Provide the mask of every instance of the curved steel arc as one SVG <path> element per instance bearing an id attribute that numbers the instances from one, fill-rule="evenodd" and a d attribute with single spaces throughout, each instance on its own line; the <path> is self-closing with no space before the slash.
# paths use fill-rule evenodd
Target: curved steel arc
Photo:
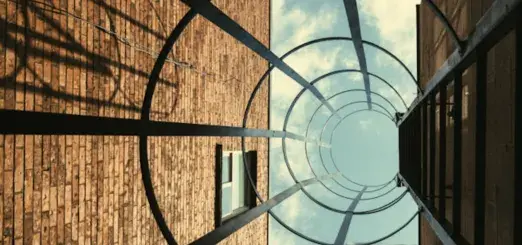
<path id="1" fill-rule="evenodd" d="M 336 74 L 354 72 L 361 72 L 361 70 L 353 69 L 343 69 L 324 74 L 318 77 L 311 82 L 312 85 L 318 82 L 323 80 L 323 79 Z M 287 124 L 290 116 L 296 103 L 306 90 L 302 89 L 296 96 L 289 107 L 285 116 L 283 131 L 286 131 Z M 389 83 L 379 76 L 372 73 L 368 73 L 377 78 L 383 82 L 391 88 L 397 95 L 402 102 L 405 108 L 407 109 L 407 105 L 398 91 Z M 389 103 L 394 109 L 397 113 L 397 110 L 393 104 L 387 99 L 381 95 L 370 90 L 370 94 L 374 94 L 378 96 Z M 333 180 L 344 188 L 355 192 L 357 191 L 340 184 L 337 180 Z M 377 105 L 390 114 L 391 120 L 393 120 L 393 115 L 381 105 Z M 321 107 L 320 105 L 314 113 L 310 121 L 311 121 L 317 112 Z M 325 101 L 328 101 L 333 98 L 341 94 L 337 94 L 330 97 Z M 358 89 L 360 90 L 348 90 L 345 92 L 352 91 L 362 91 L 366 92 L 366 90 Z M 379 189 L 377 190 L 366 191 L 371 192 L 381 190 Z M 310 166 L 308 155 L 307 156 L 307 160 Z M 375 103 L 369 102 L 370 105 Z M 324 187 L 331 191 L 328 187 Z M 310 122 L 309 123 L 307 129 L 309 128 Z M 326 168 L 323 162 L 323 166 Z M 286 54 L 282 56 L 285 57 Z M 334 113 L 336 114 L 338 110 Z M 264 77 L 261 78 L 264 79 Z M 257 90 L 254 91 L 257 92 Z M 345 177 L 343 173 L 344 178 Z"/>
<path id="2" fill-rule="evenodd" d="M 375 208 L 370 210 L 362 211 L 355 211 L 358 212 L 366 214 L 371 214 L 381 212 L 393 206 L 405 197 L 408 192 L 408 190 L 405 190 L 402 194 L 398 196 L 394 199 L 388 203 L 380 207 Z"/>
<path id="3" fill-rule="evenodd" d="M 295 235 L 310 242 L 322 245 L 333 245 L 335 244 L 323 242 L 310 237 L 296 230 L 288 225 L 275 214 L 274 211 L 271 210 L 267 212 L 281 225 L 286 229 Z"/>
<path id="4" fill-rule="evenodd" d="M 360 73 L 363 71 L 356 69 L 341 69 L 324 74 L 318 77 L 311 82 L 312 85 L 319 82 L 328 77 L 334 75 L 342 73 L 348 73 L 355 72 Z M 388 82 L 379 76 L 369 72 L 368 74 L 378 79 L 384 83 L 394 91 L 401 101 L 406 109 L 408 109 L 408 108 L 403 98 L 397 90 Z M 307 89 L 301 89 L 301 90 L 294 98 L 294 99 L 288 109 L 285 117 L 285 121 L 288 121 L 288 119 L 293 110 L 294 107 L 297 102 Z M 371 93 L 377 95 L 380 97 L 384 99 L 397 111 L 397 110 L 390 101 L 384 98 L 384 96 L 374 92 Z M 328 101 L 338 95 L 334 95 L 326 99 L 326 101 Z M 363 91 L 367 91 L 363 89 L 355 90 L 357 91 Z"/>
<path id="5" fill-rule="evenodd" d="M 315 171 L 311 165 L 308 153 L 308 148 L 306 144 L 305 147 L 305 154 L 307 162 L 314 176 L 318 176 L 315 172 Z M 325 185 L 321 182 L 322 185 L 331 192 L 339 196 L 340 197 L 352 200 L 352 198 L 340 194 L 332 190 L 332 189 Z M 368 102 L 364 101 L 355 101 L 357 102 L 352 102 L 342 107 L 345 107 L 354 104 L 362 104 L 362 103 L 366 104 Z M 358 192 L 358 191 L 343 185 L 336 181 L 340 186 L 347 190 L 354 192 Z M 383 188 L 389 184 L 388 182 L 386 185 L 381 188 L 374 190 L 366 190 L 365 193 L 369 193 L 377 191 Z M 370 102 L 374 105 L 382 108 L 383 107 L 379 104 L 374 102 Z M 326 171 L 328 172 L 323 162 L 322 163 L 322 164 Z M 389 111 L 388 114 L 390 114 Z"/>
<path id="6" fill-rule="evenodd" d="M 315 239 L 308 236 L 300 232 L 289 226 L 274 213 L 275 212 L 271 210 L 267 212 L 281 225 L 289 231 L 295 235 L 308 241 L 314 243 L 324 245 L 335 245 L 331 243 L 326 243 Z M 420 212 L 421 211 L 417 211 L 406 223 L 401 226 L 391 233 L 381 238 L 374 240 L 370 242 L 362 243 L 355 243 L 357 244 L 366 245 L 375 244 L 384 240 L 394 235 L 406 227 Z M 405 196 L 404 193 L 399 196 L 399 201 Z M 392 206 L 394 205 L 389 205 L 391 206 L 386 207 L 386 209 Z M 405 191 L 406 194 L 409 191 Z M 381 209 L 379 212 L 382 211 Z"/>
<path id="7" fill-rule="evenodd" d="M 312 166 L 311 165 L 309 157 L 307 144 L 305 142 L 305 155 L 309 166 L 314 176 L 317 176 Z M 368 103 L 365 101 L 358 101 L 356 102 L 352 102 L 345 105 L 338 109 L 336 110 L 338 111 L 351 105 L 355 104 L 364 103 Z M 352 200 L 352 199 L 343 195 L 339 194 L 328 187 L 326 186 L 321 182 L 322 185 L 329 190 L 338 196 Z M 336 180 L 334 179 L 335 182 L 342 187 L 347 190 L 354 192 L 359 192 L 342 184 Z M 370 103 L 374 105 L 381 108 L 387 112 L 390 116 L 389 117 L 391 121 L 392 119 L 391 113 L 379 104 L 374 102 Z M 389 183 L 390 182 L 386 183 L 383 187 L 373 190 L 366 190 L 365 193 L 370 193 L 381 190 L 382 188 L 386 187 Z M 326 171 L 327 172 L 329 172 L 326 167 L 323 160 L 321 163 L 322 165 Z M 374 111 L 378 113 L 382 113 L 382 112 L 374 110 Z M 325 126 L 328 122 L 328 120 L 325 124 Z M 388 117 L 386 114 L 384 115 Z"/>
<path id="8" fill-rule="evenodd" d="M 337 128 L 343 120 L 347 118 L 347 116 L 346 116 L 337 123 L 332 130 L 330 137 L 329 145 L 330 144 L 331 144 L 334 132 L 335 132 Z M 339 171 L 340 171 L 333 157 L 332 151 L 330 148 L 329 153 L 330 157 L 336 170 Z M 387 183 L 393 182 L 395 179 L 396 175 L 394 175 L 394 177 Z M 342 175 L 344 178 L 350 181 L 352 180 L 346 177 L 347 176 Z M 324 131 L 323 130 L 321 133 L 320 139 L 321 139 Z M 321 150 L 320 148 L 320 154 L 322 160 Z M 392 118 L 391 120 L 393 122 L 394 122 Z M 324 128 L 322 129 L 324 130 Z M 382 189 L 381 187 L 380 189 Z"/>
<path id="9" fill-rule="evenodd" d="M 333 212 L 345 214 L 346 210 L 343 210 L 331 207 L 318 200 L 315 198 L 310 194 L 308 192 L 304 187 L 302 191 L 307 197 L 315 203 L 324 208 Z M 286 148 L 286 142 L 282 139 L 283 155 L 285 164 L 291 176 L 295 183 L 299 182 L 298 181 L 292 169 L 289 164 L 288 156 L 287 156 L 285 148 Z"/>
<path id="10" fill-rule="evenodd" d="M 261 77 L 256 85 L 253 90 L 246 106 L 243 118 L 243 124 L 242 126 L 246 128 L 249 113 L 253 100 L 255 97 L 263 82 L 268 76 L 275 67 L 274 65 L 270 65 L 270 66 Z M 301 44 L 293 48 L 281 56 L 280 59 L 282 60 L 284 59 L 293 53 L 307 46 L 317 43 L 329 41 L 352 41 L 352 39 L 348 37 L 329 37 L 325 38 L 321 38 L 309 41 Z M 419 86 L 415 78 L 412 73 L 404 63 L 396 56 L 392 53 L 386 49 L 372 42 L 363 40 L 363 43 L 369 45 L 378 49 L 386 53 L 400 64 L 409 74 L 413 81 L 413 83 L 417 88 L 418 92 L 422 94 L 422 90 Z M 254 184 L 254 182 L 248 167 L 246 163 L 246 157 L 244 137 L 241 137 L 242 146 L 243 162 L 248 179 L 250 185 L 253 189 L 258 200 L 264 203 L 264 201 Z M 382 185 L 377 186 L 373 186 L 369 185 L 368 187 L 381 187 Z"/>
<path id="11" fill-rule="evenodd" d="M 393 236 L 402 230 L 413 221 L 413 219 L 422 211 L 418 211 L 412 215 L 412 217 L 401 226 L 389 234 L 385 236 L 375 240 L 368 242 L 358 243 L 354 243 L 357 245 L 369 245 L 376 244 L 389 238 Z"/>
<path id="12" fill-rule="evenodd" d="M 192 19 L 196 16 L 196 11 L 190 9 L 183 17 L 168 37 L 160 52 L 149 77 L 149 80 L 147 84 L 141 112 L 141 120 L 148 121 L 150 120 L 150 112 L 153 96 L 158 79 L 167 57 L 173 46 L 183 31 L 188 25 Z M 139 138 L 140 164 L 142 179 L 148 202 L 154 218 L 163 236 L 168 244 L 177 244 L 177 243 L 166 222 L 157 201 L 154 191 L 148 161 L 147 141 L 148 135 L 141 135 Z"/>
<path id="13" fill-rule="evenodd" d="M 313 197 L 306 189 L 307 188 L 303 188 L 302 190 L 304 194 L 314 202 L 320 206 L 324 208 L 333 212 L 345 214 L 347 211 L 334 208 L 327 205 Z M 298 181 L 289 163 L 288 156 L 286 150 L 286 141 L 283 139 L 282 141 L 283 155 L 285 162 L 285 164 L 293 180 L 297 183 Z M 351 113 L 347 116 L 345 116 L 345 118 L 351 115 L 358 113 L 362 111 L 366 111 L 369 109 L 362 109 L 364 110 L 359 110 Z M 360 200 L 371 200 L 379 197 L 373 197 L 368 199 L 366 198 Z M 378 111 L 372 110 L 369 111 L 381 113 L 385 116 L 387 115 L 383 113 Z M 382 195 L 384 195 L 390 193 L 395 187 L 393 189 L 389 191 Z"/>
<path id="14" fill-rule="evenodd" d="M 334 162 L 332 158 L 332 162 L 334 167 L 337 171 L 341 173 L 342 177 L 352 183 L 356 184 L 360 186 L 365 186 L 353 181 L 342 173 L 339 169 L 335 161 Z M 377 185 L 373 186 L 378 188 L 377 189 L 371 190 L 368 192 L 373 192 L 378 191 L 384 188 L 396 179 L 392 178 L 391 180 L 383 184 L 379 185 Z M 367 109 L 361 109 L 352 112 L 341 119 L 338 123 L 338 124 L 350 116 L 354 114 L 362 112 L 367 111 Z M 329 172 L 324 163 L 324 159 L 323 157 L 321 148 L 319 148 L 319 155 L 321 162 L 327 173 L 329 173 Z M 326 123 L 325 123 L 322 129 L 320 134 L 319 139 L 322 139 L 327 123 Z M 393 119 L 390 118 L 385 114 L 379 111 L 373 110 L 375 112 L 379 114 L 384 116 L 389 119 L 393 122 Z M 334 181 L 335 182 L 346 189 L 347 188 L 335 179 L 333 179 Z M 332 118 L 330 116 L 327 120 L 327 122 Z M 305 142 L 305 150 L 307 145 Z M 331 136 L 330 138 L 330 144 L 331 142 Z M 305 133 L 308 134 L 308 131 Z M 330 148 L 330 152 L 331 154 L 331 150 Z"/>
<path id="15" fill-rule="evenodd" d="M 461 40 L 450 22 L 449 21 L 444 14 L 432 0 L 422 0 L 427 3 L 428 6 L 444 26 L 446 30 L 450 35 L 454 43 L 458 48 L 459 52 L 463 53 L 465 50 L 465 41 Z"/>
<path id="16" fill-rule="evenodd" d="M 308 135 L 311 123 L 313 120 L 316 114 L 319 110 L 321 107 L 319 106 L 314 112 L 311 117 L 308 123 L 306 128 L 305 137 Z M 371 190 L 370 192 L 375 191 L 377 191 L 383 188 L 393 181 L 396 178 L 392 178 L 391 180 L 383 184 L 379 185 L 369 185 L 369 187 L 377 187 L 379 188 L 375 190 Z M 352 183 L 362 187 L 363 185 L 353 181 L 342 174 L 348 181 Z M 305 151 L 307 160 L 309 163 L 309 158 L 307 149 L 307 145 L 305 142 Z M 324 162 L 322 162 L 323 165 L 326 169 L 326 167 L 324 164 Z M 348 189 L 342 185 L 345 189 Z"/>
<path id="17" fill-rule="evenodd" d="M 315 116 L 321 107 L 322 106 L 318 106 L 312 115 L 308 123 L 307 128 L 305 135 L 306 138 L 308 135 L 311 123 L 313 120 Z M 342 91 L 328 98 L 329 99 L 331 99 L 341 94 L 350 92 L 359 91 L 365 91 L 361 89 L 351 89 L 353 90 L 348 90 Z M 391 179 L 391 180 L 383 184 L 377 185 L 367 185 L 370 187 L 381 187 L 385 186 L 395 179 Z M 345 178 L 350 182 L 362 187 L 363 185 L 353 181 L 345 176 L 343 173 L 344 178 Z M 375 190 L 371 190 L 370 192 L 376 191 L 382 189 L 382 188 Z M 348 188 L 343 185 L 341 185 L 344 189 Z M 307 145 L 305 142 L 305 150 Z M 307 156 L 307 160 L 309 160 L 308 155 L 305 156 Z M 324 161 L 322 165 L 326 168 L 324 164 Z M 385 101 L 386 99 L 381 96 Z M 320 161 L 323 161 L 322 157 Z M 388 103 L 390 103 L 391 104 L 392 103 L 388 101 Z M 336 169 L 338 169 L 337 167 L 336 165 Z"/>
<path id="18" fill-rule="evenodd" d="M 334 130 L 335 131 L 342 121 L 349 117 L 351 115 L 347 115 L 337 122 L 332 131 L 329 142 L 331 145 L 333 134 Z M 375 191 L 383 189 L 387 185 L 395 180 L 395 175 L 391 180 L 382 185 L 377 185 L 374 187 L 381 187 L 379 188 L 371 191 Z M 339 169 L 337 164 L 333 158 L 332 154 L 332 150 L 330 148 L 329 153 L 330 157 L 334 167 L 337 171 L 341 172 Z M 343 174 L 342 174 L 343 178 L 355 184 L 360 185 L 362 185 L 353 181 L 349 178 Z M 326 124 L 325 124 L 320 134 L 319 140 L 320 139 L 324 138 L 323 137 L 324 132 L 326 128 Z M 319 148 L 319 153 L 321 161 L 324 161 L 321 148 Z M 355 111 L 357 112 L 366 111 L 364 110 L 358 110 L 360 111 Z M 330 120 L 331 116 L 327 119 Z M 388 116 L 386 115 L 382 115 L 386 117 Z M 392 121 L 393 123 L 393 119 L 389 119 Z"/>
<path id="19" fill-rule="evenodd" d="M 344 73 L 352 73 L 350 72 L 362 73 L 362 71 L 358 69 L 342 69 L 330 72 L 329 72 L 318 77 L 312 81 L 311 82 L 312 85 L 328 77 L 339 74 Z M 377 79 L 385 84 L 394 91 L 394 92 L 401 101 L 407 111 L 408 107 L 402 96 L 400 94 L 391 84 L 380 76 L 370 72 L 368 72 L 369 75 Z M 298 100 L 306 90 L 307 89 L 301 89 L 301 90 L 295 98 L 294 96 L 294 100 Z M 363 89 L 363 91 L 367 91 L 365 90 Z"/>
<path id="20" fill-rule="evenodd" d="M 289 108 L 285 117 L 283 131 L 285 131 L 291 112 L 292 112 L 297 100 L 302 95 L 301 91 L 294 99 L 291 104 Z M 342 94 L 351 92 L 362 91 L 366 91 L 363 89 L 352 89 L 346 90 L 333 95 L 326 99 L 328 101 Z M 310 127 L 310 125 L 314 118 L 317 113 L 322 106 L 320 104 L 316 109 L 312 115 L 308 123 L 306 132 L 305 137 L 307 137 Z M 397 113 L 397 110 L 390 101 L 378 93 L 371 91 L 370 92 L 378 96 L 389 103 L 395 110 Z M 390 183 L 393 179 L 381 185 L 373 186 L 371 185 L 367 187 L 383 187 Z M 356 191 L 341 184 L 336 180 L 334 179 L 335 183 L 336 182 L 344 188 L 352 191 Z M 344 174 L 342 174 L 348 181 L 360 186 L 364 186 L 347 178 Z M 309 158 L 307 150 L 307 145 L 305 142 L 305 147 L 307 160 L 309 163 Z M 378 106 L 384 109 L 388 114 L 392 114 L 380 104 Z M 381 189 L 366 191 L 369 192 L 373 192 Z M 322 162 L 324 168 L 327 169 L 323 162 Z M 393 121 L 393 116 L 389 119 Z M 321 80 L 317 80 L 317 82 L 319 81 Z"/>
<path id="21" fill-rule="evenodd" d="M 174 44 L 187 26 L 197 13 L 191 8 L 180 21 L 168 37 L 157 58 L 152 71 L 147 85 L 141 113 L 141 120 L 147 121 L 150 120 L 150 110 L 153 96 L 158 78 L 168 55 Z M 147 140 L 148 135 L 142 135 L 139 137 L 140 161 L 141 172 L 147 198 L 151 211 L 162 234 L 169 244 L 178 244 L 165 221 L 156 199 L 151 179 L 150 170 L 148 165 Z M 332 38 L 320 39 L 305 43 L 293 49 L 293 51 L 286 54 L 287 56 L 301 48 L 318 42 L 336 40 L 351 40 L 350 38 L 342 37 L 334 37 Z M 385 49 L 371 42 L 363 41 L 364 43 L 377 48 L 388 54 L 402 65 L 407 71 L 415 82 L 415 79 L 412 74 L 402 61 Z M 252 93 L 244 117 L 244 127 L 246 126 L 247 116 L 253 99 L 263 80 L 256 85 L 256 89 Z M 259 193 L 253 184 L 253 181 L 250 175 L 247 167 L 245 169 L 249 178 L 250 186 L 254 189 L 257 196 L 260 201 L 264 202 Z M 245 143 L 244 137 L 241 137 L 243 154 L 245 154 Z M 270 73 L 274 66 L 272 65 L 268 70 L 266 74 Z M 268 212 L 273 216 L 273 212 Z M 418 90 L 422 92 L 418 86 Z M 266 78 L 267 75 L 262 76 Z M 245 162 L 244 165 L 247 166 Z"/>

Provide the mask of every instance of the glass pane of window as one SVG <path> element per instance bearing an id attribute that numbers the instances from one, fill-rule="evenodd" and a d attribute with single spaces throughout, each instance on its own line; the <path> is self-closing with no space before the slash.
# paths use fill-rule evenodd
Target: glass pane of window
<path id="1" fill-rule="evenodd" d="M 242 207 L 245 206 L 245 188 L 247 183 L 245 182 L 246 178 L 245 168 L 244 167 L 243 158 L 241 153 L 237 154 L 239 155 L 238 159 L 240 168 L 239 170 L 240 172 L 238 180 L 238 186 L 239 184 L 238 193 L 238 197 L 240 205 L 238 206 Z"/>
<path id="2" fill-rule="evenodd" d="M 231 172 L 230 166 L 231 168 L 230 159 L 230 155 L 227 153 L 226 152 L 223 156 L 222 161 L 222 183 L 226 183 L 231 181 L 231 177 L 230 170 Z"/>
<path id="3" fill-rule="evenodd" d="M 226 185 L 228 186 L 223 185 L 222 188 L 222 217 L 232 212 L 232 186 L 230 185 Z"/>
<path id="4" fill-rule="evenodd" d="M 232 166 L 233 176 L 233 194 L 232 192 L 233 198 L 233 207 L 234 209 L 245 206 L 245 194 L 244 196 L 245 190 L 245 174 L 243 160 L 241 152 L 235 152 L 233 156 L 233 162 L 232 160 L 233 168 Z"/>

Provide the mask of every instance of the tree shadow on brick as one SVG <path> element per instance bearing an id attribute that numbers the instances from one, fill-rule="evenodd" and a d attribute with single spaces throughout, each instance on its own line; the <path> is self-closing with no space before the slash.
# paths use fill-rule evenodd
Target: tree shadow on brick
<path id="1" fill-rule="evenodd" d="M 110 44 L 114 46 L 117 57 L 117 60 L 112 59 L 88 50 L 74 38 L 70 31 L 66 30 L 51 16 L 43 11 L 49 11 L 53 14 L 67 15 L 67 13 L 49 4 L 33 1 L 12 2 L 19 7 L 18 15 L 23 14 L 23 24 L 12 23 L 8 19 L 0 18 L 0 23 L 6 23 L 0 26 L 0 31 L 4 36 L 4 48 L 13 52 L 16 57 L 16 66 L 11 73 L 0 78 L 0 86 L 8 90 L 14 90 L 21 87 L 28 91 L 68 101 L 81 101 L 94 106 L 99 105 L 136 112 L 141 112 L 141 101 L 134 101 L 122 90 L 122 71 L 148 79 L 149 73 L 126 64 L 122 64 L 120 47 L 118 44 L 119 40 L 116 36 L 109 33 L 104 32 L 111 36 Z M 77 95 L 54 89 L 36 70 L 32 63 L 36 64 L 36 62 L 28 62 L 28 58 L 37 58 L 41 61 L 46 60 L 55 64 L 65 64 L 69 67 L 81 69 L 99 76 L 108 76 L 114 84 L 114 90 L 107 100 Z M 49 34 L 36 32 L 29 22 L 28 11 L 32 11 L 37 16 L 54 31 L 58 33 L 58 37 Z M 115 32 L 114 22 L 109 13 L 122 15 L 133 24 L 148 32 L 155 32 L 136 20 L 130 21 L 130 17 L 103 3 L 101 5 L 106 11 L 111 30 Z M 34 75 L 35 81 L 41 82 L 41 87 L 16 81 L 16 78 L 24 69 Z M 164 79 L 160 79 L 160 84 L 178 90 L 178 84 Z M 127 105 L 114 102 L 118 93 L 122 95 Z M 67 55 L 62 54 L 56 50 L 58 47 L 67 51 Z M 164 117 L 171 113 L 157 112 L 151 112 Z M 42 9 L 36 4 L 45 4 L 48 8 Z M 111 67 L 117 67 L 117 75 L 112 71 Z M 165 39 L 158 33 L 152 33 L 160 38 Z M 35 46 L 34 42 L 40 42 L 39 48 Z M 100 35 L 105 31 L 98 28 L 94 30 L 100 30 Z M 52 49 L 45 49 L 44 45 L 50 46 Z M 85 58 L 73 57 L 80 55 Z M 69 78 L 67 82 L 69 83 L 73 80 Z"/>

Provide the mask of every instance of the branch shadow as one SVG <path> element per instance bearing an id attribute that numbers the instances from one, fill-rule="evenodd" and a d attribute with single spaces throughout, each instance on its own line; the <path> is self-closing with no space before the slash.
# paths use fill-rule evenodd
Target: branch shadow
<path id="1" fill-rule="evenodd" d="M 12 3 L 18 5 L 18 15 L 22 14 L 23 25 L 11 22 L 6 18 L 0 18 L 0 22 L 6 25 L 0 25 L 0 31 L 4 37 L 3 48 L 9 50 L 15 54 L 17 62 L 12 72 L 0 78 L 0 87 L 11 91 L 18 87 L 22 87 L 35 93 L 61 99 L 67 101 L 80 101 L 93 105 L 99 105 L 136 112 L 141 112 L 141 101 L 134 101 L 124 91 L 122 87 L 122 71 L 144 78 L 149 78 L 149 72 L 141 70 L 126 64 L 122 64 L 119 40 L 115 35 L 111 35 L 110 44 L 114 48 L 116 60 L 88 50 L 75 39 L 71 32 L 66 30 L 53 18 L 52 14 L 68 15 L 69 14 L 51 4 L 34 1 L 22 1 Z M 54 89 L 35 70 L 28 62 L 28 57 L 49 61 L 55 64 L 63 64 L 73 68 L 81 68 L 88 72 L 110 78 L 114 84 L 114 90 L 107 100 L 103 100 L 86 96 L 81 96 Z M 131 23 L 163 40 L 164 36 L 152 30 L 142 23 L 103 2 L 95 1 L 106 13 L 110 28 L 113 33 L 116 29 L 112 15 L 117 14 Z M 42 33 L 36 32 L 29 22 L 28 11 L 32 11 L 36 18 L 40 18 L 48 27 L 57 32 L 64 41 L 52 36 L 47 29 Z M 35 80 L 42 84 L 42 87 L 16 81 L 16 78 L 23 69 L 33 74 Z M 160 78 L 159 83 L 167 87 L 174 88 L 178 93 L 178 83 Z M 114 102 L 117 94 L 121 94 L 128 105 Z M 170 112 L 151 112 L 166 118 L 175 108 L 171 108 Z M 56 46 L 68 51 L 69 56 L 56 51 Z M 35 47 L 33 39 L 41 43 L 41 47 Z M 106 31 L 93 27 L 88 27 L 98 30 L 102 33 Z M 118 68 L 115 75 L 111 67 Z M 41 48 L 51 45 L 51 49 Z M 37 4 L 46 6 L 46 8 L 39 7 Z M 74 57 L 76 55 L 84 58 Z M 50 11 L 50 14 L 45 13 Z"/>

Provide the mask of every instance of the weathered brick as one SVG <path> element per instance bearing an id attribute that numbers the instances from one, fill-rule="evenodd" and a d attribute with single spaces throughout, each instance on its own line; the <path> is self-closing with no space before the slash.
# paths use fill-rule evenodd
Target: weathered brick
<path id="1" fill-rule="evenodd" d="M 0 3 L 0 17 L 5 20 L 0 25 L 10 25 L 0 37 L 0 77 L 14 76 L 0 90 L 0 108 L 59 113 L 138 119 L 150 72 L 165 39 L 189 8 L 178 1 L 119 0 L 103 1 L 77 0 L 52 0 L 45 4 L 33 1 L 27 9 L 29 22 L 25 23 L 21 2 L 5 1 Z M 3 243 L 65 244 L 70 243 L 88 244 L 95 243 L 140 244 L 161 243 L 163 239 L 150 212 L 141 180 L 138 138 L 125 136 L 43 136 L 1 135 L 0 225 Z M 162 121 L 240 126 L 248 98 L 258 79 L 268 66 L 266 62 L 205 19 L 197 16 L 187 28 L 174 47 L 161 74 L 155 91 L 150 118 Z M 156 195 L 165 218 L 180 244 L 189 243 L 213 229 L 214 203 L 214 149 L 216 144 L 223 144 L 226 150 L 240 150 L 240 140 L 222 137 L 149 137 L 149 159 Z M 219 0 L 213 2 L 267 46 L 269 41 L 269 1 L 240 1 Z M 223 242 L 229 244 L 242 243 L 267 244 L 268 220 L 265 214 Z M 247 139 L 247 148 L 258 150 L 258 189 L 265 199 L 268 193 L 268 147 L 266 139 Z M 247 127 L 268 128 L 268 87 L 264 84 L 254 100 Z M 27 56 L 27 65 L 14 74 L 22 55 Z M 173 61 L 187 62 L 190 66 L 175 65 Z M 28 40 L 22 33 L 33 33 Z"/>

